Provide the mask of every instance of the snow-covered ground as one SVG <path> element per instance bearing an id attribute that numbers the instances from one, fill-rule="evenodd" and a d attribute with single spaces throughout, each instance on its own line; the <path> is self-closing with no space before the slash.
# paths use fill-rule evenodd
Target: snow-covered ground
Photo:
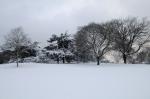
<path id="1" fill-rule="evenodd" d="M 150 65 L 138 65 L 108 64 L 102 64 L 99 66 L 94 65 L 96 64 L 58 64 L 60 65 L 54 64 L 41 64 L 31 63 L 27 63 L 25 64 L 20 64 L 20 68 L 16 68 L 16 64 L 10 64 L 0 65 L 0 99 L 150 99 Z"/>

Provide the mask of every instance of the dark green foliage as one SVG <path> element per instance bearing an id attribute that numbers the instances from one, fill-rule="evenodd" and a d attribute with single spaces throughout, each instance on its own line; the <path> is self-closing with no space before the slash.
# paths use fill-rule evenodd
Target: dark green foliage
<path id="1" fill-rule="evenodd" d="M 27 46 L 22 46 L 20 49 L 20 58 L 24 58 L 34 56 L 35 58 L 36 54 L 36 50 L 34 49 L 32 49 Z"/>
<path id="2" fill-rule="evenodd" d="M 10 59 L 14 57 L 14 52 L 9 50 L 7 50 L 0 53 L 0 64 L 5 63 L 7 63 Z"/>
<path id="3" fill-rule="evenodd" d="M 66 62 L 70 63 L 74 58 L 73 52 L 74 52 L 73 40 L 69 37 L 71 36 L 66 33 L 63 34 L 63 33 L 59 35 L 57 35 L 53 34 L 49 40 L 48 39 L 49 45 L 44 48 L 48 51 L 46 54 L 47 58 L 48 56 L 49 58 L 54 60 L 57 61 L 58 64 L 60 60 L 61 61 L 64 63 Z"/>

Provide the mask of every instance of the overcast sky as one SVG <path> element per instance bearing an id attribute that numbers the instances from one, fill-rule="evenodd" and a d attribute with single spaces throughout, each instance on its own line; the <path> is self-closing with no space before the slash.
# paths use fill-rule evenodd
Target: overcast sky
<path id="1" fill-rule="evenodd" d="M 33 41 L 37 40 L 43 43 L 44 42 L 49 38 L 51 34 L 56 33 L 56 34 L 68 31 L 68 33 L 73 34 L 77 31 L 77 27 L 80 26 L 87 24 L 90 22 L 101 22 L 115 18 L 126 17 L 130 16 L 141 17 L 149 17 L 150 15 L 150 0 L 0 0 L 0 41 L 3 41 L 3 36 L 7 34 L 10 30 L 19 26 L 21 26 L 24 28 L 24 32 L 28 34 L 28 35 Z"/>

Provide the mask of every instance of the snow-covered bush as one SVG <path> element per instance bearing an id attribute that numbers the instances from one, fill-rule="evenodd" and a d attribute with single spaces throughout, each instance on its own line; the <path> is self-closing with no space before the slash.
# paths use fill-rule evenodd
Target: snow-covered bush
<path id="1" fill-rule="evenodd" d="M 74 60 L 73 47 L 72 48 L 73 44 L 72 46 L 73 42 L 72 44 L 73 41 L 67 33 L 63 34 L 59 35 L 61 36 L 53 35 L 52 36 L 48 41 L 48 44 L 45 48 L 46 52 L 45 50 L 45 56 L 51 60 L 57 61 L 58 64 L 61 60 L 64 64 L 65 62 L 65 61 L 69 63 L 73 60 Z"/>

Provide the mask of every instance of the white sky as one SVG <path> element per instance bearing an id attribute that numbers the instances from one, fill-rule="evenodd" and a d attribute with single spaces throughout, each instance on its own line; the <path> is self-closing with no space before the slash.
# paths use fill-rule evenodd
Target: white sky
<path id="1" fill-rule="evenodd" d="M 40 42 L 46 42 L 50 36 L 51 34 L 56 33 L 54 34 L 62 33 L 66 31 L 73 35 L 76 31 L 78 26 L 81 26 L 89 23 L 90 22 L 100 22 L 112 19 L 113 18 L 127 17 L 131 16 L 140 17 L 149 17 L 150 15 L 149 11 L 150 7 L 150 0 L 0 0 L 0 42 L 1 44 L 3 40 L 3 36 L 7 34 L 10 30 L 19 26 L 21 26 L 24 28 L 24 32 L 27 33 L 30 38 L 34 41 L 36 40 Z"/>

